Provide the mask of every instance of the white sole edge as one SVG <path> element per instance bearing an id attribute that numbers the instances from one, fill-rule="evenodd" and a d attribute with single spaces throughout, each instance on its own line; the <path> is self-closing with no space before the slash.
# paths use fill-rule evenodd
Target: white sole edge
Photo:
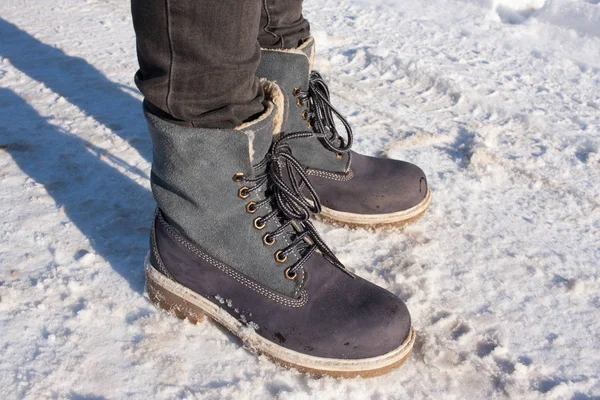
<path id="1" fill-rule="evenodd" d="M 153 283 L 201 309 L 206 314 L 240 338 L 247 347 L 252 351 L 263 354 L 289 365 L 317 372 L 330 373 L 366 373 L 383 369 L 400 363 L 407 358 L 411 351 L 415 340 L 415 333 L 412 327 L 409 335 L 402 345 L 387 354 L 371 358 L 353 360 L 324 358 L 307 355 L 285 348 L 265 339 L 248 326 L 243 324 L 215 304 L 184 286 L 168 278 L 154 268 L 150 263 L 148 254 L 145 261 L 146 280 Z"/>
<path id="2" fill-rule="evenodd" d="M 426 196 L 420 203 L 410 209 L 394 213 L 380 214 L 359 214 L 337 211 L 323 206 L 320 215 L 321 216 L 336 222 L 353 225 L 374 225 L 397 224 L 405 221 L 409 221 L 423 214 L 429 206 L 431 201 L 431 190 L 428 189 Z"/>

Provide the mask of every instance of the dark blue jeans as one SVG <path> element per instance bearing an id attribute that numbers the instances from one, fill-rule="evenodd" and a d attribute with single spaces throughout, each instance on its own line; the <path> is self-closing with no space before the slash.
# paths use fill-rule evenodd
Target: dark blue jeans
<path id="1" fill-rule="evenodd" d="M 152 112 L 164 118 L 188 125 L 205 128 L 233 128 L 263 112 L 263 91 L 255 74 L 260 61 L 260 48 L 294 48 L 310 35 L 309 24 L 302 16 L 302 0 L 132 0 L 133 21 L 136 34 L 139 69 L 135 77 L 136 83 L 145 98 L 146 104 Z"/>

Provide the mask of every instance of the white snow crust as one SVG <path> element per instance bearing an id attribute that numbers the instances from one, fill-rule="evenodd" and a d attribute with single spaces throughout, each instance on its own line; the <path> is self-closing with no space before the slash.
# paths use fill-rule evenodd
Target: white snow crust
<path id="1" fill-rule="evenodd" d="M 193 326 L 155 309 L 143 295 L 143 263 L 154 205 L 149 188 L 151 145 L 141 111 L 141 96 L 132 82 L 137 62 L 128 0 L 3 0 L 0 4 L 0 391 L 1 399 L 435 399 L 600 399 L 600 3 L 596 0 L 305 0 L 305 12 L 317 41 L 316 66 L 330 82 L 334 101 L 356 129 L 356 150 L 368 154 L 410 160 L 427 172 L 433 193 L 432 207 L 421 220 L 403 230 L 366 231 L 316 224 L 348 269 L 402 297 L 411 311 L 418 337 L 412 358 L 401 368 L 379 378 L 341 380 L 311 377 L 275 365 L 246 351 L 232 335 L 210 322 Z"/>

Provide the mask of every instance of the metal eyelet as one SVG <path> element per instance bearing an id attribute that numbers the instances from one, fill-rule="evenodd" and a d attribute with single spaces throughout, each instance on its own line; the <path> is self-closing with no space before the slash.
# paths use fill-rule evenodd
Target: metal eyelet
<path id="1" fill-rule="evenodd" d="M 343 158 L 343 154 L 339 153 L 336 153 L 336 157 L 339 159 L 342 159 Z"/>
<path id="2" fill-rule="evenodd" d="M 274 237 L 273 237 L 268 233 L 263 236 L 263 243 L 268 246 L 272 246 L 275 242 L 276 241 Z"/>
<path id="3" fill-rule="evenodd" d="M 284 271 L 284 276 L 285 274 L 286 279 L 291 280 L 295 280 L 297 276 L 297 273 L 295 272 L 289 271 L 291 270 L 291 266 Z"/>
<path id="4" fill-rule="evenodd" d="M 250 201 L 246 206 L 246 212 L 252 214 L 256 212 L 258 208 L 256 205 L 257 203 L 253 201 Z"/>
<path id="5" fill-rule="evenodd" d="M 308 110 L 304 110 L 301 115 L 303 120 L 308 120 Z"/>
<path id="6" fill-rule="evenodd" d="M 254 226 L 257 230 L 261 230 L 265 228 L 266 224 L 267 223 L 263 221 L 261 217 L 258 217 L 254 219 Z"/>
<path id="7" fill-rule="evenodd" d="M 280 263 L 285 263 L 283 262 L 287 261 L 288 257 L 287 255 L 283 255 L 282 257 L 282 250 L 278 250 L 275 254 L 275 260 Z"/>
<path id="8" fill-rule="evenodd" d="M 297 98 L 296 100 L 296 104 L 298 108 L 302 108 L 303 106 L 303 105 L 300 98 Z"/>
<path id="9" fill-rule="evenodd" d="M 301 89 L 301 87 L 300 86 L 296 86 L 293 90 L 292 94 L 294 95 L 292 96 L 297 96 L 299 93 Z"/>
<path id="10" fill-rule="evenodd" d="M 306 124 L 309 129 L 312 129 L 313 128 L 311 122 L 309 121 L 308 120 Z"/>
<path id="11" fill-rule="evenodd" d="M 245 186 L 242 187 L 238 189 L 238 196 L 243 199 L 245 199 L 249 197 L 250 195 L 249 188 Z"/>
<path id="12" fill-rule="evenodd" d="M 244 178 L 244 174 L 240 172 L 235 174 L 234 174 L 232 178 L 234 182 L 241 182 Z"/>

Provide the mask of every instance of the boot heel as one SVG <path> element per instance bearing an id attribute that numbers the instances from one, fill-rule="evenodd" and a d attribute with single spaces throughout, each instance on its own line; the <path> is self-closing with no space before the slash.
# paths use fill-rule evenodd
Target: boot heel
<path id="1" fill-rule="evenodd" d="M 151 302 L 159 308 L 173 315 L 182 320 L 186 319 L 191 323 L 195 325 L 204 320 L 205 316 L 203 312 L 199 308 L 173 293 L 167 290 L 163 287 L 146 272 L 146 291 Z"/>

